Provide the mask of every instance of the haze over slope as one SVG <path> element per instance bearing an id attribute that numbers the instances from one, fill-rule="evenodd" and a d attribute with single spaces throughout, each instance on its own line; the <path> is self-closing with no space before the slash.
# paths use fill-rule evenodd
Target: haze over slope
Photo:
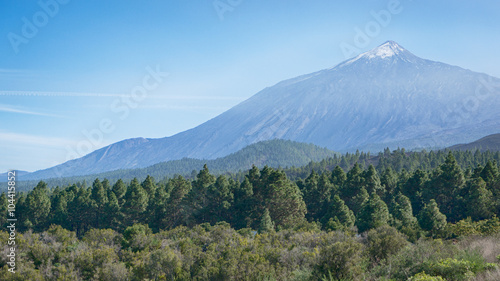
<path id="1" fill-rule="evenodd" d="M 166 138 L 154 139 L 141 138 L 125 140 L 100 149 L 84 157 L 35 173 L 47 177 L 54 177 L 89 174 L 119 169 L 144 167 L 164 161 L 185 158 L 212 159 L 224 156 L 256 142 L 273 139 L 283 139 L 311 143 L 337 151 L 361 149 L 375 151 L 385 147 L 426 148 L 438 148 L 471 141 L 489 134 L 498 133 L 500 126 L 500 79 L 454 66 L 419 58 L 394 42 L 388 41 L 377 48 L 341 63 L 335 67 L 283 81 L 271 87 L 266 88 L 250 98 L 220 115 L 190 130 Z"/>

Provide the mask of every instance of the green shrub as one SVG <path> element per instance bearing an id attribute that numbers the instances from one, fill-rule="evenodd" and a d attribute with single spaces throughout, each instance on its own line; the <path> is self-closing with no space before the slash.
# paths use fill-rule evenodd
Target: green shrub
<path id="1" fill-rule="evenodd" d="M 321 250 L 320 255 L 320 259 L 318 264 L 313 271 L 313 275 L 321 278 L 330 274 L 336 279 L 360 280 L 363 273 L 364 273 L 362 253 L 363 245 L 352 238 L 347 238 L 345 241 L 337 242 Z"/>
<path id="2" fill-rule="evenodd" d="M 441 276 L 449 280 L 468 280 L 473 277 L 478 273 L 497 268 L 495 264 L 487 263 L 484 260 L 480 255 L 473 253 L 468 253 L 466 252 L 462 259 L 448 258 L 434 262 L 425 262 L 423 265 L 424 271 L 428 272 L 433 275 L 437 276 Z"/>
<path id="3" fill-rule="evenodd" d="M 395 254 L 403 248 L 408 244 L 405 237 L 394 228 L 387 225 L 385 225 L 369 231 L 367 235 L 367 251 L 369 256 L 372 261 L 377 263 L 384 260 L 390 256 Z"/>
<path id="4" fill-rule="evenodd" d="M 429 275 L 424 272 L 421 272 L 410 278 L 409 281 L 446 281 L 440 276 L 433 276 Z"/>

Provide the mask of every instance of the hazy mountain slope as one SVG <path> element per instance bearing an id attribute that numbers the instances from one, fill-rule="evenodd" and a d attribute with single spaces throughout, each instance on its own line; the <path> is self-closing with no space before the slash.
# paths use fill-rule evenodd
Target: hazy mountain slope
<path id="1" fill-rule="evenodd" d="M 492 134 L 473 142 L 465 144 L 460 144 L 449 147 L 450 150 L 460 150 L 464 151 L 467 150 L 471 150 L 473 151 L 478 149 L 481 151 L 500 151 L 500 134 Z"/>
<path id="2" fill-rule="evenodd" d="M 250 144 L 269 139 L 287 139 L 302 142 L 312 143 L 338 151 L 361 149 L 376 151 L 388 146 L 392 148 L 403 147 L 409 149 L 421 147 L 432 148 L 446 147 L 458 143 L 468 142 L 499 131 L 500 125 L 500 79 L 441 63 L 418 58 L 394 42 L 389 41 L 373 50 L 346 61 L 334 67 L 284 81 L 263 90 L 252 97 L 218 116 L 192 129 L 167 138 L 155 139 L 134 139 L 122 141 L 96 151 L 86 156 L 46 170 L 37 172 L 37 176 L 49 177 L 88 174 L 126 168 L 144 167 L 160 162 L 187 157 L 209 159 L 225 156 Z"/>
<path id="3" fill-rule="evenodd" d="M 204 164 L 207 164 L 211 172 L 216 173 L 236 172 L 250 169 L 254 165 L 261 167 L 268 166 L 276 168 L 281 167 L 302 166 L 314 161 L 318 161 L 336 155 L 336 152 L 310 144 L 296 142 L 283 140 L 269 140 L 250 145 L 236 152 L 221 158 L 210 160 L 204 160 L 187 158 L 159 163 L 145 168 L 116 170 L 107 172 L 67 179 L 65 182 L 57 182 L 58 186 L 84 180 L 91 181 L 96 178 L 107 178 L 110 180 L 116 180 L 120 178 L 126 180 L 136 177 L 143 180 L 148 174 L 158 179 L 166 177 L 170 177 L 176 174 L 185 175 L 190 175 L 193 170 L 197 171 L 202 169 Z M 38 180 L 36 174 L 22 176 L 19 180 Z"/>

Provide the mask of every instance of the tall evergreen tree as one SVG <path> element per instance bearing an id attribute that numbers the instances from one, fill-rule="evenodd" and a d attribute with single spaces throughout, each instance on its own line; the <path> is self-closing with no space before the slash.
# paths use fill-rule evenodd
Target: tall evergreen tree
<path id="1" fill-rule="evenodd" d="M 384 190 L 377 172 L 374 166 L 370 165 L 367 170 L 364 171 L 362 175 L 363 177 L 363 185 L 366 189 L 368 193 L 371 193 L 376 192 L 379 196 L 383 197 L 385 190 Z"/>
<path id="2" fill-rule="evenodd" d="M 147 209 L 148 205 L 149 197 L 147 193 L 141 186 L 135 177 L 131 182 L 124 197 L 125 201 L 122 209 L 125 216 L 127 220 L 127 227 L 136 223 L 144 223 L 144 213 Z"/>
<path id="3" fill-rule="evenodd" d="M 335 185 L 341 191 L 344 184 L 347 179 L 347 177 L 344 171 L 341 167 L 337 165 L 333 170 L 332 172 L 331 179 L 331 183 Z"/>
<path id="4" fill-rule="evenodd" d="M 414 213 L 418 214 L 423 207 L 425 202 L 423 197 L 424 190 L 426 187 L 429 180 L 427 173 L 421 170 L 417 169 L 410 177 L 406 183 L 402 187 L 402 193 L 410 199 Z"/>
<path id="5" fill-rule="evenodd" d="M 445 214 L 447 218 L 453 222 L 459 220 L 461 217 L 461 212 L 457 208 L 459 205 L 459 195 L 465 183 L 465 179 L 462 171 L 452 153 L 449 152 L 444 163 L 440 165 L 440 166 L 433 178 L 430 182 L 430 186 L 427 190 L 426 200 L 435 199 L 435 200 L 443 214 Z"/>
<path id="6" fill-rule="evenodd" d="M 444 229 L 447 223 L 446 216 L 440 212 L 438 205 L 434 199 L 431 199 L 429 203 L 425 205 L 419 214 L 418 221 L 422 229 L 429 231 L 434 236 Z"/>
<path id="7" fill-rule="evenodd" d="M 234 202 L 233 209 L 234 213 L 233 226 L 237 229 L 249 227 L 252 223 L 251 212 L 254 204 L 253 201 L 253 187 L 248 178 L 246 176 L 242 183 L 235 189 L 234 196 Z"/>
<path id="8" fill-rule="evenodd" d="M 265 205 L 269 211 L 270 214 L 277 226 L 287 225 L 298 221 L 303 218 L 306 212 L 306 207 L 300 191 L 296 185 L 289 180 L 283 171 L 273 170 L 265 182 L 266 188 L 267 190 L 265 200 Z M 261 176 L 266 176 L 266 173 L 261 172 Z"/>
<path id="9" fill-rule="evenodd" d="M 306 179 L 305 178 L 304 185 L 305 183 L 303 192 L 304 196 L 303 195 L 308 211 L 307 216 L 309 219 L 313 219 L 313 215 L 315 212 L 315 210 L 313 210 L 313 202 L 318 199 L 314 197 L 317 195 L 317 192 L 319 176 L 315 171 L 314 168 Z"/>
<path id="10" fill-rule="evenodd" d="M 148 216 L 147 220 L 150 226 L 153 230 L 158 231 L 162 228 L 161 222 L 167 211 L 170 194 L 167 191 L 167 187 L 162 184 L 155 189 L 155 195 L 149 198 L 153 197 L 149 201 L 147 210 Z"/>
<path id="11" fill-rule="evenodd" d="M 68 198 L 66 190 L 64 190 L 57 193 L 56 193 L 52 196 L 51 207 L 52 207 L 51 214 L 51 223 L 53 223 L 69 229 L 71 225 L 68 225 Z"/>
<path id="12" fill-rule="evenodd" d="M 387 205 L 385 203 L 375 192 L 373 192 L 363 206 L 363 207 L 358 217 L 357 223 L 358 229 L 360 233 L 366 231 L 370 229 L 375 228 L 388 224 L 390 217 Z"/>
<path id="13" fill-rule="evenodd" d="M 28 195 L 26 199 L 27 213 L 29 219 L 34 226 L 35 230 L 39 231 L 45 228 L 48 221 L 47 220 L 51 210 L 51 202 L 49 197 L 49 193 L 46 182 L 40 181 L 37 185 Z"/>
<path id="14" fill-rule="evenodd" d="M 473 178 L 468 181 L 465 188 L 464 201 L 463 207 L 464 207 L 466 216 L 470 217 L 476 221 L 480 220 L 489 219 L 495 214 L 496 208 L 496 203 L 493 196 L 492 192 L 486 188 L 486 182 L 481 178 Z"/>
<path id="15" fill-rule="evenodd" d="M 396 172 L 390 167 L 387 167 L 382 174 L 380 181 L 381 181 L 381 185 L 383 185 L 385 189 L 389 196 L 394 194 L 398 186 L 398 176 Z"/>
<path id="16" fill-rule="evenodd" d="M 492 184 L 498 179 L 499 175 L 497 164 L 490 160 L 489 159 L 485 166 L 481 171 L 480 173 L 480 177 L 485 181 L 487 185 L 491 185 Z"/>
<path id="17" fill-rule="evenodd" d="M 108 199 L 107 192 L 104 188 L 101 182 L 96 178 L 93 183 L 91 192 L 92 206 L 95 216 L 92 226 L 96 228 L 102 228 L 102 222 L 104 215 L 105 209 Z"/>
<path id="18" fill-rule="evenodd" d="M 171 190 L 170 195 L 167 202 L 166 211 L 163 217 L 159 226 L 160 229 L 166 228 L 168 229 L 180 225 L 186 221 L 188 215 L 183 208 L 182 203 L 184 199 L 191 189 L 191 183 L 180 175 L 178 175 L 173 178 L 169 179 L 167 183 L 167 189 Z"/>
<path id="19" fill-rule="evenodd" d="M 222 221 L 231 222 L 231 217 L 230 210 L 234 202 L 234 196 L 232 188 L 229 183 L 226 177 L 222 175 L 217 178 L 215 183 L 208 187 L 207 196 L 208 204 L 202 212 L 205 213 L 204 216 L 208 217 L 208 222 L 214 224 L 217 222 Z"/>
<path id="20" fill-rule="evenodd" d="M 321 219 L 326 213 L 330 204 L 331 198 L 338 193 L 334 184 L 332 184 L 326 172 L 323 172 L 320 177 L 318 183 L 317 189 L 315 193 L 317 199 L 313 201 L 313 207 L 312 209 L 316 210 L 314 216 L 315 220 Z"/>
<path id="21" fill-rule="evenodd" d="M 268 209 L 266 208 L 264 211 L 264 212 L 259 223 L 258 232 L 262 234 L 263 233 L 273 232 L 275 230 L 275 226 L 273 221 L 272 220 Z"/>
<path id="22" fill-rule="evenodd" d="M 347 174 L 347 178 L 345 183 L 342 187 L 341 192 L 341 198 L 349 205 L 350 200 L 356 195 L 357 195 L 360 190 L 363 186 L 364 180 L 363 175 L 363 171 L 358 163 L 356 163 L 349 171 Z"/>
<path id="23" fill-rule="evenodd" d="M 263 214 L 265 209 L 267 208 L 273 221 L 279 226 L 288 225 L 304 218 L 306 211 L 306 207 L 300 191 L 297 185 L 291 182 L 283 171 L 273 169 L 266 166 L 259 173 L 260 177 L 256 179 L 257 172 L 251 170 L 248 177 L 253 187 L 253 196 L 254 202 L 251 213 L 251 217 L 255 219 L 250 227 L 254 228 L 258 228 L 259 221 Z"/>
<path id="24" fill-rule="evenodd" d="M 355 215 L 358 215 L 361 211 L 364 205 L 369 199 L 370 195 L 364 187 L 361 187 L 361 188 L 357 194 L 349 201 L 347 202 L 350 204 L 347 204 L 349 208 L 353 211 Z"/>
<path id="25" fill-rule="evenodd" d="M 92 210 L 92 205 L 91 192 L 89 188 L 85 187 L 79 187 L 75 190 L 76 194 L 74 196 L 72 201 L 68 205 L 68 222 L 71 226 L 71 230 L 77 231 L 76 232 L 79 237 L 84 233 L 91 228 L 92 224 L 94 221 L 94 213 L 90 210 Z"/>
<path id="26" fill-rule="evenodd" d="M 399 192 L 394 198 L 391 205 L 390 212 L 392 216 L 392 225 L 400 230 L 404 227 L 411 228 L 415 228 L 417 225 L 417 220 L 413 213 L 411 203 L 408 197 Z"/>
<path id="27" fill-rule="evenodd" d="M 124 217 L 122 212 L 121 212 L 118 200 L 114 192 L 108 192 L 108 198 L 104 210 L 103 220 L 102 221 L 103 225 L 102 227 L 114 229 L 119 231 L 123 230 Z"/>
<path id="28" fill-rule="evenodd" d="M 113 184 L 112 190 L 116 197 L 118 201 L 120 207 L 123 206 L 125 199 L 124 197 L 127 191 L 127 187 L 123 181 L 121 180 L 123 179 L 118 179 L 114 185 Z"/>
<path id="29" fill-rule="evenodd" d="M 335 195 L 331 203 L 327 213 L 322 217 L 321 222 L 326 230 L 340 230 L 344 231 L 349 229 L 353 227 L 355 222 L 355 217 L 353 212 L 347 207 L 342 199 L 337 195 Z"/>
<path id="30" fill-rule="evenodd" d="M 209 202 L 207 196 L 208 187 L 215 183 L 216 179 L 215 176 L 211 175 L 208 168 L 206 163 L 203 168 L 197 175 L 196 180 L 192 184 L 192 188 L 186 197 L 183 203 L 183 208 L 191 215 L 189 219 L 189 224 L 191 225 L 203 223 L 208 221 L 208 215 L 202 211 L 207 207 Z"/>
<path id="31" fill-rule="evenodd" d="M 147 175 L 147 176 L 143 182 L 141 183 L 141 187 L 145 190 L 148 195 L 149 200 L 148 201 L 148 205 L 153 203 L 153 202 L 155 199 L 156 192 L 158 187 L 157 186 L 155 181 L 154 178 L 149 175 Z"/>

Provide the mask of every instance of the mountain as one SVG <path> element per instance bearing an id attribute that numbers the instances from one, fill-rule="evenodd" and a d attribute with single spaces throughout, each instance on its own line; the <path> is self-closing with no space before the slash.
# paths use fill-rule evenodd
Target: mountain
<path id="1" fill-rule="evenodd" d="M 16 180 L 18 178 L 26 175 L 30 173 L 26 171 L 16 170 L 15 173 Z M 8 175 L 9 175 L 10 177 L 9 172 L 5 172 L 7 173 L 0 173 L 0 182 L 3 181 L 7 181 Z"/>
<path id="2" fill-rule="evenodd" d="M 460 144 L 449 147 L 450 150 L 459 150 L 463 151 L 467 150 L 476 151 L 474 150 L 487 151 L 500 151 L 500 133 L 498 134 L 492 134 L 473 142 L 465 144 Z"/>
<path id="3" fill-rule="evenodd" d="M 352 151 L 358 149 L 379 151 L 385 147 L 396 148 L 441 148 L 460 143 L 469 142 L 489 134 L 497 133 L 500 127 L 500 79 L 454 66 L 419 58 L 395 42 L 389 41 L 374 49 L 343 62 L 334 67 L 283 81 L 264 89 L 250 98 L 216 117 L 194 128 L 170 137 L 155 139 L 140 138 L 125 140 L 100 149 L 85 156 L 48 169 L 36 172 L 34 176 L 45 178 L 98 173 L 120 169 L 145 167 L 156 163 L 183 158 L 212 159 L 225 156 L 256 142 L 273 139 L 283 139 L 311 143 L 337 151 Z"/>
<path id="4" fill-rule="evenodd" d="M 58 185 L 61 186 L 85 180 L 90 183 L 96 178 L 102 179 L 106 178 L 111 181 L 116 181 L 117 179 L 130 180 L 134 178 L 143 179 L 148 175 L 160 180 L 165 177 L 171 177 L 176 174 L 185 176 L 189 176 L 193 170 L 200 171 L 206 163 L 212 174 L 234 173 L 248 170 L 254 165 L 260 167 L 267 166 L 275 168 L 282 167 L 298 167 L 306 165 L 313 161 L 320 161 L 326 158 L 333 157 L 339 154 L 330 150 L 316 146 L 312 144 L 301 143 L 285 140 L 271 140 L 256 143 L 248 146 L 236 152 L 224 157 L 211 160 L 204 160 L 187 158 L 163 162 L 144 168 L 118 170 L 101 173 L 46 181 L 49 185 L 54 186 Z M 33 175 L 24 175 L 17 180 L 24 181 L 23 185 L 27 188 L 31 188 L 36 185 L 39 178 L 33 177 Z"/>

